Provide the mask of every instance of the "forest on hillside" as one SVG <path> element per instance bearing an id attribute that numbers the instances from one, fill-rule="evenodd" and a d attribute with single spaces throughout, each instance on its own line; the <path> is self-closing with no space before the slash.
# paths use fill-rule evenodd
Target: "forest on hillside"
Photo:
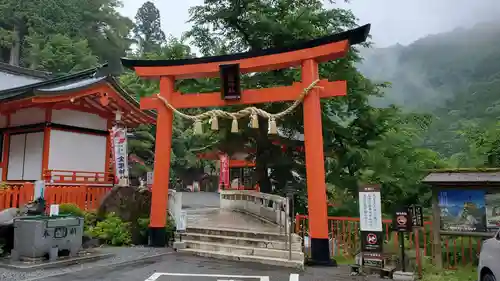
<path id="1" fill-rule="evenodd" d="M 438 152 L 444 157 L 448 157 L 452 166 L 463 167 L 481 166 L 487 161 L 489 165 L 497 166 L 496 143 L 498 137 L 495 128 L 497 124 L 500 107 L 500 49 L 496 46 L 500 45 L 500 25 L 496 22 L 484 22 L 469 28 L 461 28 L 445 33 L 425 37 L 407 46 L 398 45 L 386 48 L 363 50 L 364 61 L 359 65 L 360 71 L 374 81 L 390 81 L 392 85 L 386 90 L 383 98 L 374 99 L 374 105 L 383 106 L 393 103 L 408 112 L 417 112 L 429 114 L 431 125 L 423 135 L 421 145 Z M 486 160 L 484 156 L 490 157 Z"/>
<path id="2" fill-rule="evenodd" d="M 320 65 L 321 76 L 333 80 L 348 80 L 348 95 L 323 102 L 323 123 L 326 175 L 329 197 L 332 202 L 343 202 L 333 213 L 355 216 L 358 210 L 356 199 L 358 183 L 381 183 L 385 211 L 389 212 L 396 202 L 429 204 L 430 191 L 419 182 L 429 169 L 461 167 L 495 167 L 500 157 L 497 151 L 500 137 L 496 129 L 494 86 L 500 90 L 500 56 L 498 36 L 486 36 L 472 40 L 466 31 L 424 39 L 406 47 L 398 46 L 388 49 L 363 51 L 353 48 L 346 58 Z M 147 96 L 158 92 L 158 82 L 140 79 L 132 72 L 123 70 L 119 59 L 124 56 L 151 59 L 175 59 L 198 56 L 216 55 L 290 45 L 301 39 L 309 39 L 350 29 L 357 26 L 356 17 L 348 10 L 325 7 L 321 0 L 263 0 L 229 1 L 205 0 L 203 5 L 192 7 L 190 11 L 191 28 L 180 38 L 167 37 L 160 23 L 160 12 L 152 2 L 145 2 L 133 20 L 118 14 L 119 0 L 51 0 L 29 1 L 5 0 L 0 7 L 0 57 L 4 62 L 61 75 L 74 72 L 108 62 L 113 73 L 120 76 L 120 81 L 128 91 L 137 97 Z M 273 138 L 267 134 L 267 120 L 259 120 L 259 129 L 252 129 L 240 124 L 240 133 L 230 133 L 231 123 L 219 122 L 220 131 L 211 131 L 207 123 L 203 135 L 194 135 L 191 123 L 175 117 L 172 164 L 172 178 L 188 169 L 207 164 L 196 159 L 195 153 L 210 148 L 217 148 L 230 154 L 246 147 L 253 148 L 256 162 L 255 175 L 262 191 L 281 193 L 290 178 L 299 191 L 298 205 L 305 208 L 304 153 L 294 147 L 298 143 L 284 136 L 281 141 L 288 148 L 284 151 L 273 143 Z M 130 152 L 145 161 L 134 165 L 132 172 L 138 175 L 152 169 L 155 128 L 141 127 L 135 130 L 136 138 L 130 141 Z M 290 84 L 299 78 L 296 68 L 242 77 L 243 88 L 256 88 Z M 181 80 L 176 86 L 178 90 L 187 93 L 216 91 L 219 87 L 218 79 Z M 303 132 L 302 112 L 301 108 L 277 123 L 287 135 Z M 267 112 L 279 112 L 288 105 L 278 103 L 261 105 Z M 380 66 L 369 68 L 370 60 Z M 439 103 L 430 97 L 441 97 Z M 192 52 L 195 46 L 200 54 Z M 198 108 L 187 113 L 200 112 Z M 301 176 L 294 178 L 292 171 Z M 500 32 L 491 28 L 490 33 Z M 360 65 L 363 55 L 366 61 Z"/>

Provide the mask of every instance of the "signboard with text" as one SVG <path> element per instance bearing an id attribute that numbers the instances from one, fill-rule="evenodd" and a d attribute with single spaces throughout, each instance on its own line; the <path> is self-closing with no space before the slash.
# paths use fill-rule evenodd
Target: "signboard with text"
<path id="1" fill-rule="evenodd" d="M 360 231 L 383 232 L 382 220 L 381 199 L 380 190 L 380 186 L 376 185 L 372 185 L 368 186 L 364 186 L 360 187 L 359 191 L 360 225 Z"/>
<path id="2" fill-rule="evenodd" d="M 240 74 L 240 69 L 239 64 L 229 64 L 225 65 L 219 65 L 220 71 L 220 76 L 222 85 L 221 86 L 222 98 L 225 100 L 239 100 L 241 97 Z"/>
<path id="3" fill-rule="evenodd" d="M 402 207 L 398 207 L 394 213 L 393 220 L 393 225 L 395 230 L 399 232 L 411 232 L 412 228 L 412 218 L 408 207 L 406 207 L 400 206 Z"/>
<path id="4" fill-rule="evenodd" d="M 153 184 L 154 174 L 154 173 L 152 170 L 151 172 L 147 172 L 146 177 L 146 184 L 149 189 L 151 189 Z"/>
<path id="5" fill-rule="evenodd" d="M 423 219 L 423 211 L 422 206 L 416 205 L 411 205 L 408 209 L 409 212 L 412 220 L 412 226 L 415 227 L 423 227 L 424 222 Z"/>
<path id="6" fill-rule="evenodd" d="M 229 173 L 230 173 L 229 168 L 229 159 L 228 155 L 224 154 L 221 154 L 219 160 L 220 158 L 220 172 L 219 183 L 219 187 L 224 186 L 226 189 L 229 185 L 230 176 Z"/>
<path id="7" fill-rule="evenodd" d="M 127 139 L 127 130 L 128 129 L 114 126 L 112 130 L 112 144 L 114 157 L 115 171 L 115 175 L 117 179 L 119 185 L 124 186 L 128 185 L 129 174 L 128 165 Z"/>
<path id="8" fill-rule="evenodd" d="M 362 242 L 362 252 L 378 253 L 382 253 L 383 249 L 383 233 L 381 232 L 369 232 L 363 231 L 361 232 Z"/>
<path id="9" fill-rule="evenodd" d="M 360 228 L 361 232 L 362 246 L 361 250 L 363 254 L 368 253 L 375 257 L 377 255 L 379 260 L 383 251 L 383 229 L 382 216 L 381 203 L 380 186 L 376 185 L 367 185 L 359 187 Z"/>

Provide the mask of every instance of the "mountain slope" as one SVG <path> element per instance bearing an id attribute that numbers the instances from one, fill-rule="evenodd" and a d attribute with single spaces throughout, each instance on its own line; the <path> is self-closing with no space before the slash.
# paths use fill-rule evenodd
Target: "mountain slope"
<path id="1" fill-rule="evenodd" d="M 462 151 L 464 143 L 456 134 L 467 122 L 474 121 L 483 124 L 490 123 L 496 120 L 500 112 L 500 24 L 484 23 L 469 29 L 457 29 L 451 32 L 428 36 L 407 46 L 396 45 L 392 47 L 380 49 L 363 50 L 364 62 L 358 67 L 366 76 L 377 81 L 387 81 L 392 83 L 392 87 L 387 90 L 385 97 L 372 101 L 379 106 L 385 106 L 392 103 L 396 104 L 407 110 L 433 114 L 435 118 L 426 138 L 425 145 L 447 155 Z"/>

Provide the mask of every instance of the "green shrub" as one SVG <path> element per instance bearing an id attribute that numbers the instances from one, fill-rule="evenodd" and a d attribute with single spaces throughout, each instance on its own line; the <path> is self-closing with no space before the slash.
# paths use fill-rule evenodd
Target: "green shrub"
<path id="1" fill-rule="evenodd" d="M 79 208 L 76 204 L 68 203 L 63 203 L 65 204 L 60 204 L 59 209 L 59 213 L 63 215 L 70 215 L 78 217 L 84 217 L 85 212 Z"/>
<path id="2" fill-rule="evenodd" d="M 148 231 L 150 222 L 150 218 L 139 218 L 137 222 L 137 224 L 140 230 L 141 236 L 145 238 L 147 242 Z M 166 231 L 167 239 L 171 239 L 172 237 L 172 232 L 175 231 L 176 226 L 175 221 L 170 216 L 167 218 L 166 227 Z"/>
<path id="3" fill-rule="evenodd" d="M 109 213 L 103 221 L 97 222 L 95 226 L 90 226 L 86 233 L 91 237 L 99 239 L 103 243 L 114 246 L 122 246 L 129 245 L 131 242 L 130 223 L 124 222 L 114 213 Z"/>
<path id="4" fill-rule="evenodd" d="M 95 212 L 91 211 L 89 212 L 85 212 L 84 215 L 84 232 L 85 232 L 92 227 L 96 225 L 97 221 L 97 216 Z"/>
<path id="5" fill-rule="evenodd" d="M 426 256 L 423 260 L 423 272 L 422 281 L 477 281 L 477 274 L 476 267 L 471 266 L 459 267 L 455 270 L 440 269 L 433 265 L 431 259 Z"/>

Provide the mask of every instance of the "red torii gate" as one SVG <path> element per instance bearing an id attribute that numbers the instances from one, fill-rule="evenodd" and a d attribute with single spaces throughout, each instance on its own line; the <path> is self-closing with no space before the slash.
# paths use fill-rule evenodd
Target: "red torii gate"
<path id="1" fill-rule="evenodd" d="M 122 63 L 125 67 L 135 70 L 140 77 L 160 79 L 160 95 L 176 109 L 208 107 L 218 107 L 241 104 L 255 104 L 296 100 L 303 90 L 319 78 L 318 63 L 334 60 L 345 56 L 351 45 L 365 42 L 371 26 L 366 25 L 352 30 L 296 44 L 287 48 L 275 48 L 230 55 L 174 60 L 139 60 L 123 58 Z M 304 129 L 308 201 L 309 227 L 311 242 L 311 263 L 330 264 L 327 210 L 326 204 L 316 204 L 327 201 L 325 179 L 323 141 L 320 99 L 345 95 L 347 91 L 346 81 L 334 81 L 320 80 L 317 84 L 318 88 L 313 88 L 303 101 Z M 184 95 L 174 89 L 176 79 L 215 77 L 219 75 L 220 65 L 239 64 L 240 73 L 262 72 L 301 66 L 301 81 L 290 86 L 261 89 L 242 90 L 241 99 L 230 101 L 222 99 L 220 93 L 208 93 Z M 154 178 L 150 223 L 150 241 L 153 246 L 165 247 L 165 226 L 166 222 L 173 119 L 173 112 L 158 97 L 141 98 L 141 109 L 158 110 Z"/>

